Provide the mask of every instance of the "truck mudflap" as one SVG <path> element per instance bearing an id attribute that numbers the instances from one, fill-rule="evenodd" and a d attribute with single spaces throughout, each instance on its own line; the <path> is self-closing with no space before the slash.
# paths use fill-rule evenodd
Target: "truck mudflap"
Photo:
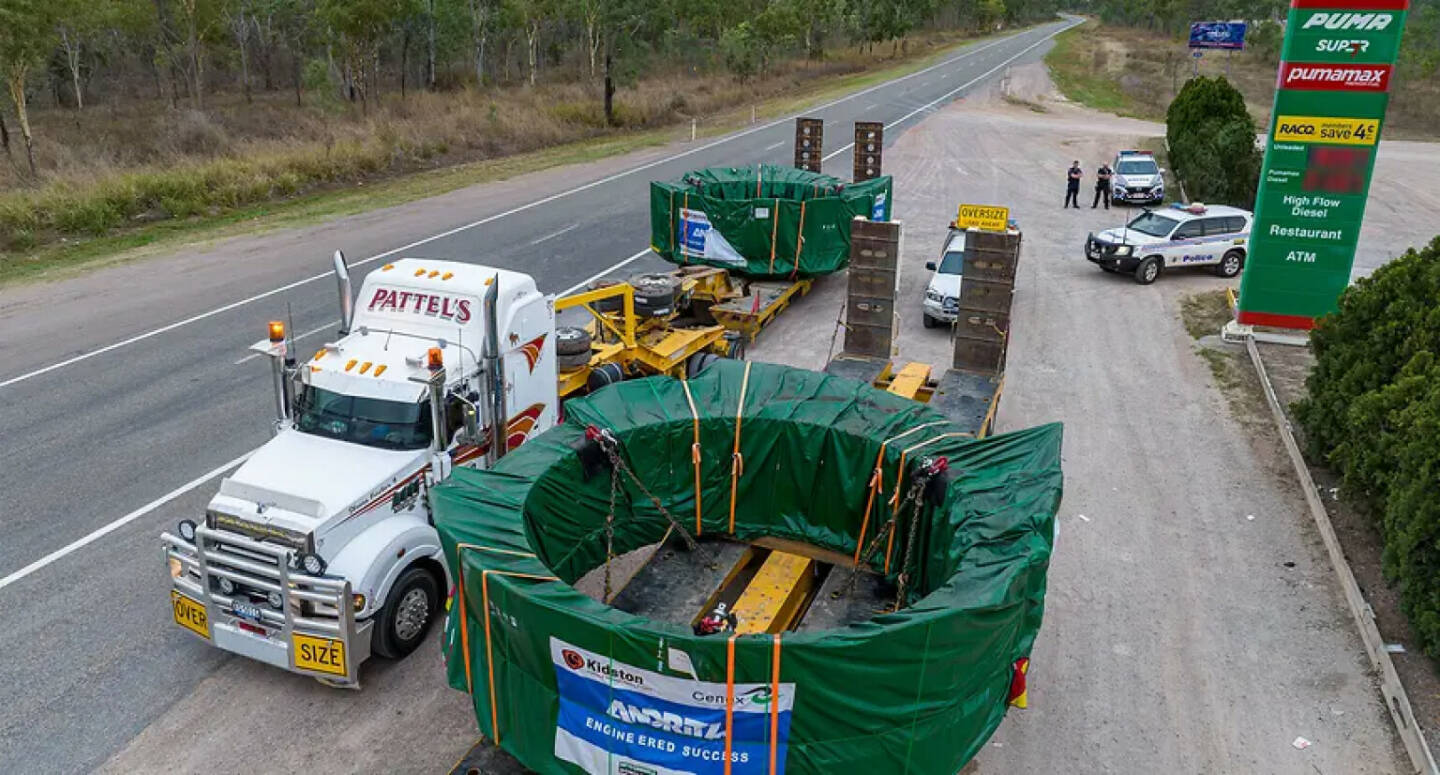
<path id="1" fill-rule="evenodd" d="M 356 622 L 350 581 L 341 578 L 305 575 L 296 569 L 294 549 L 260 541 L 231 532 L 197 526 L 194 543 L 167 532 L 160 537 L 171 580 L 170 598 L 175 624 L 219 648 L 314 678 L 333 686 L 359 689 L 358 666 L 369 656 L 372 621 Z M 229 583 L 230 595 L 222 592 L 222 579 Z"/>

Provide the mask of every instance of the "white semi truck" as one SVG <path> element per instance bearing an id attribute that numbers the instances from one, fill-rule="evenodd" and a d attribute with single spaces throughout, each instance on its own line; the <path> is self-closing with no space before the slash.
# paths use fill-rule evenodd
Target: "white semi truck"
<path id="1" fill-rule="evenodd" d="M 307 359 L 298 361 L 281 322 L 271 322 L 269 337 L 253 347 L 271 358 L 278 407 L 273 437 L 222 482 L 202 517 L 180 520 L 176 533 L 162 534 L 175 623 L 217 647 L 340 686 L 358 688 L 358 666 L 372 654 L 398 659 L 415 649 L 440 611 L 451 583 L 426 497 L 428 488 L 445 479 L 456 466 L 490 463 L 531 435 L 555 425 L 558 414 L 555 307 L 528 275 L 470 264 L 412 259 L 394 261 L 369 274 L 356 303 L 342 254 L 334 255 L 342 314 L 340 336 Z"/>

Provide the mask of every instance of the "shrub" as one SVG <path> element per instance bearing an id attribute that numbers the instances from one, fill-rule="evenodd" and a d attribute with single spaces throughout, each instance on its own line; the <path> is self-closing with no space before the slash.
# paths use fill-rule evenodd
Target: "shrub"
<path id="1" fill-rule="evenodd" d="M 1200 76 L 1188 81 L 1170 104 L 1166 119 L 1170 159 L 1176 173 L 1184 182 L 1187 193 L 1195 201 L 1228 204 L 1249 209 L 1253 206 L 1261 161 L 1261 153 L 1255 146 L 1256 125 L 1246 109 L 1243 97 L 1223 76 L 1209 77 Z"/>
<path id="2" fill-rule="evenodd" d="M 1440 656 L 1440 333 L 1440 240 L 1439 236 L 1421 251 L 1410 251 L 1345 290 L 1336 313 L 1321 319 L 1310 340 L 1317 362 L 1307 382 L 1309 396 L 1294 406 L 1312 456 L 1328 462 L 1340 472 L 1347 495 L 1370 505 L 1384 541 L 1384 564 L 1387 575 L 1398 583 L 1403 605 L 1428 654 Z"/>

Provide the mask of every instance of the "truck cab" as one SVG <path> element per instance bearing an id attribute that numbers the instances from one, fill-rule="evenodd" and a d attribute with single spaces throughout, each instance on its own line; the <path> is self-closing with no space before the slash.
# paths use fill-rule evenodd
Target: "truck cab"
<path id="1" fill-rule="evenodd" d="M 528 275 L 464 263 L 403 259 L 370 272 L 356 301 L 350 299 L 348 271 L 338 252 L 335 259 L 342 311 L 341 336 L 299 361 L 281 322 L 270 323 L 269 337 L 252 347 L 270 358 L 278 408 L 273 437 L 222 482 L 203 515 L 185 519 L 162 539 L 171 579 L 170 595 L 176 623 L 215 646 L 340 686 L 358 687 L 358 665 L 371 655 L 402 658 L 422 642 L 452 583 L 428 508 L 427 490 L 461 465 L 487 465 L 527 438 L 554 425 L 557 415 L 553 308 Z"/>

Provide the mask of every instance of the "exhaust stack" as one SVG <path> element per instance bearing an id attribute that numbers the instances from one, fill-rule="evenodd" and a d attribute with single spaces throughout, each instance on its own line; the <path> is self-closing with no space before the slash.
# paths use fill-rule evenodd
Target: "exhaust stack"
<path id="1" fill-rule="evenodd" d="M 489 401 L 490 439 L 487 455 L 487 462 L 492 465 L 506 453 L 508 416 L 505 397 L 505 380 L 503 359 L 500 349 L 500 336 L 498 322 L 498 288 L 499 278 L 497 273 L 489 284 L 483 300 L 486 329 L 484 347 L 485 373 L 488 384 L 486 388 Z"/>
<path id="2" fill-rule="evenodd" d="M 332 257 L 337 284 L 338 297 L 341 315 L 339 334 L 343 336 L 349 333 L 354 314 L 352 286 L 347 263 L 342 251 L 336 250 Z"/>

